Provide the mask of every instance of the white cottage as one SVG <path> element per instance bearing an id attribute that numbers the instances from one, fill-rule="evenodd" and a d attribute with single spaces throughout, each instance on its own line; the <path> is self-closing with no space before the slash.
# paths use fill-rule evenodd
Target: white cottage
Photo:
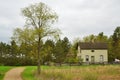
<path id="1" fill-rule="evenodd" d="M 78 43 L 78 52 L 77 57 L 83 60 L 84 63 L 107 63 L 108 61 L 108 55 L 107 44 L 105 43 L 97 43 L 87 42 L 81 43 L 82 42 Z"/>

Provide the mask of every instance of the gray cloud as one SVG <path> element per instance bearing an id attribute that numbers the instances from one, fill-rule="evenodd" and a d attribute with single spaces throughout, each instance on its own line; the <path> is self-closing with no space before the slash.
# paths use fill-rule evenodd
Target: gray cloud
<path id="1" fill-rule="evenodd" d="M 45 3 L 58 13 L 59 19 L 58 23 L 55 25 L 58 29 L 59 27 L 63 33 L 62 37 L 66 36 L 71 40 L 72 40 L 76 37 L 80 37 L 85 36 L 91 34 L 98 34 L 99 32 L 103 32 L 108 35 L 111 35 L 116 27 L 120 25 L 120 4 L 120 0 L 63 0 L 54 0 L 56 1 L 50 0 L 28 0 L 30 1 L 24 0 L 11 0 L 13 1 L 7 0 L 1 0 L 0 3 L 0 41 L 3 41 L 8 42 L 9 39 L 12 35 L 13 28 L 20 26 L 22 27 L 24 24 L 24 20 L 22 16 L 21 15 L 21 8 L 23 8 L 33 3 L 37 3 L 41 1 Z"/>

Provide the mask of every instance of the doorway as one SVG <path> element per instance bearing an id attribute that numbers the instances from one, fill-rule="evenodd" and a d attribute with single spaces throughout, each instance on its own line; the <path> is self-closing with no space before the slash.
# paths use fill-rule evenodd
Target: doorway
<path id="1" fill-rule="evenodd" d="M 95 63 L 95 57 L 93 56 L 91 56 L 91 63 Z"/>

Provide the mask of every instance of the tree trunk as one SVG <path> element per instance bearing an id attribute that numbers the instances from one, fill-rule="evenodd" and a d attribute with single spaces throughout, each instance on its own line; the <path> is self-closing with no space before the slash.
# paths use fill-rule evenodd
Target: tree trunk
<path id="1" fill-rule="evenodd" d="M 41 39 L 39 34 L 38 46 L 38 74 L 39 76 L 41 72 L 41 68 L 40 57 L 40 41 Z"/>

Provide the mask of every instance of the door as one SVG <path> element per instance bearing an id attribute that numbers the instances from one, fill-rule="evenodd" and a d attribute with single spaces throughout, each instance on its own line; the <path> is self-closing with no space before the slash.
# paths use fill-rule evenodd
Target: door
<path id="1" fill-rule="evenodd" d="M 95 57 L 93 56 L 91 56 L 91 63 L 94 63 L 95 61 Z"/>
<path id="2" fill-rule="evenodd" d="M 100 62 L 104 62 L 104 58 L 103 55 L 100 55 Z"/>

